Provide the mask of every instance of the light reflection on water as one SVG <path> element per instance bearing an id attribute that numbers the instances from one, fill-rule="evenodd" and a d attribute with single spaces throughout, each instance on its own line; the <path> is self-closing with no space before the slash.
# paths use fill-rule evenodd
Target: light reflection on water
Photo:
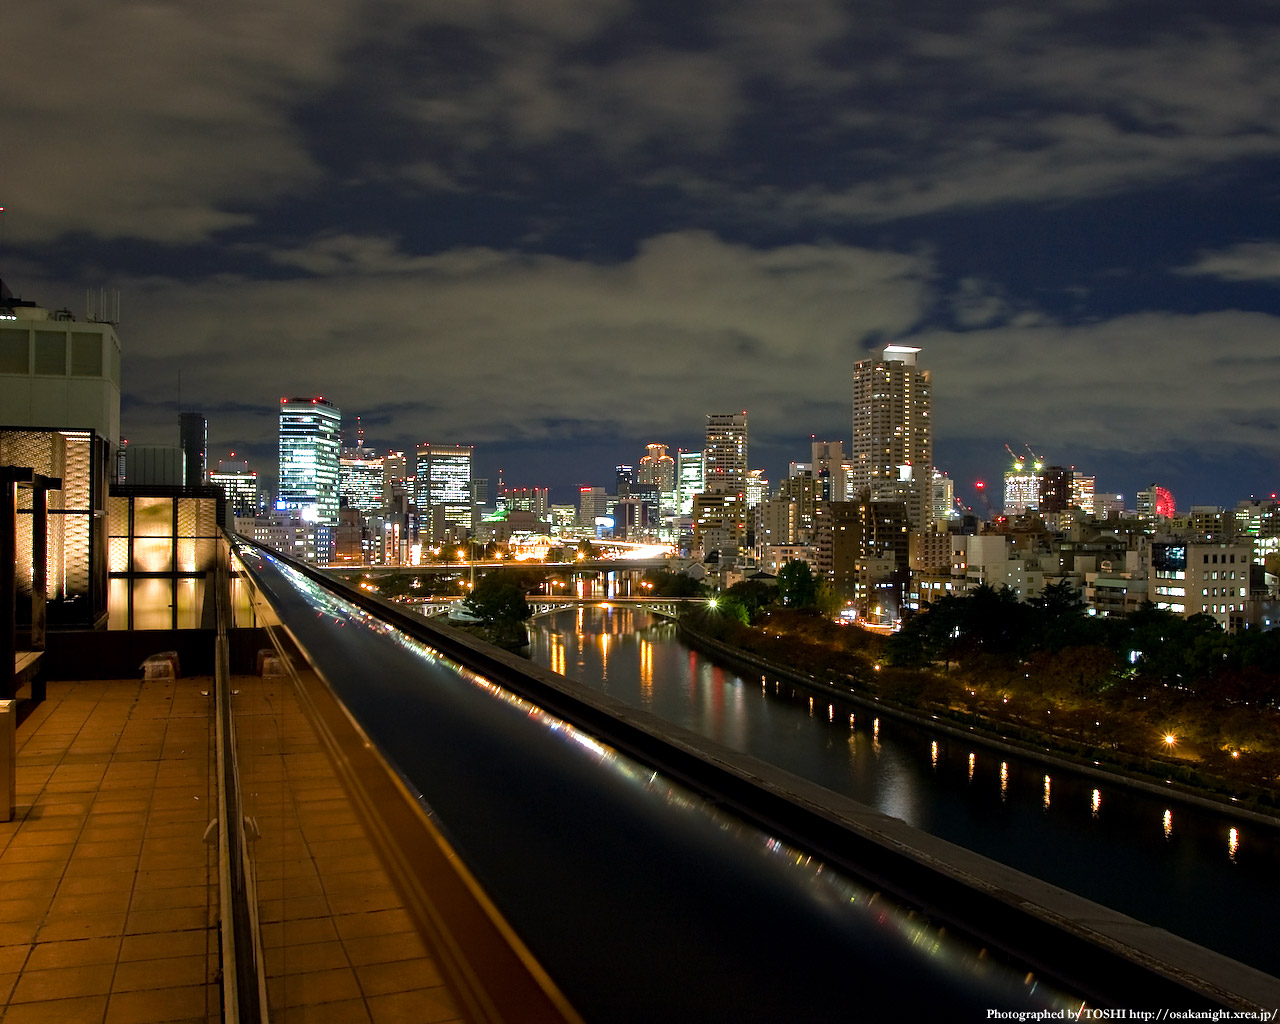
<path id="1" fill-rule="evenodd" d="M 1175 833 L 1167 802 L 1058 770 L 1050 781 L 1042 765 L 986 752 L 983 748 L 877 715 L 858 714 L 857 707 L 819 697 L 811 710 L 811 694 L 769 676 L 741 678 L 678 642 L 674 624 L 615 607 L 604 622 L 600 612 L 581 610 L 537 621 L 531 659 L 545 665 L 550 633 L 566 633 L 565 643 L 589 651 L 592 643 L 569 637 L 604 628 L 615 634 L 607 688 L 613 696 L 641 705 L 657 716 L 775 764 L 925 830 L 1211 946 L 1272 973 L 1280 973 L 1280 953 L 1268 939 L 1260 908 L 1271 900 L 1268 879 L 1280 868 L 1280 841 L 1268 830 L 1194 808 L 1179 810 L 1179 828 Z M 647 645 L 652 682 L 647 688 L 624 680 L 619 631 L 634 628 Z M 572 676 L 589 686 L 600 683 L 590 657 Z"/>

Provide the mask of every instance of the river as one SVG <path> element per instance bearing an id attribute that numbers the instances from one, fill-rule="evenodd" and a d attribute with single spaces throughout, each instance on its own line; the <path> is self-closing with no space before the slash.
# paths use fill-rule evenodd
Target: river
<path id="1" fill-rule="evenodd" d="M 1280 868 L 1280 830 L 1237 817 L 1060 770 L 890 719 L 844 702 L 828 702 L 768 676 L 738 674 L 681 643 L 674 624 L 627 607 L 579 607 L 532 621 L 530 660 L 739 751 L 753 755 L 929 832 L 1275 975 L 1280 975 L 1280 945 L 1274 942 L 1274 881 Z"/>

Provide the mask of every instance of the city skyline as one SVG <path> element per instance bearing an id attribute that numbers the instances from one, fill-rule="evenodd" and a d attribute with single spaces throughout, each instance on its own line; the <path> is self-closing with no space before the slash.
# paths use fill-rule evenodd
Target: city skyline
<path id="1" fill-rule="evenodd" d="M 1280 379 L 1280 250 L 1273 183 L 1280 156 L 1280 27 L 1267 5 L 1049 3 L 1031 11 L 1010 2 L 967 11 L 927 1 L 903 10 L 807 0 L 802 9 L 703 3 L 677 8 L 573 0 L 508 10 L 447 5 L 367 13 L 342 1 L 261 12 L 97 8 L 76 0 L 54 12 L 30 4 L 11 19 L 13 37 L 31 41 L 0 68 L 6 98 L 0 128 L 12 142 L 0 171 L 0 277 L 21 297 L 85 315 L 85 289 L 121 291 L 125 435 L 141 444 L 168 443 L 180 410 L 207 416 L 213 453 L 234 449 L 267 469 L 279 394 L 325 395 L 362 415 L 372 445 L 406 451 L 427 438 L 475 445 L 480 466 L 566 494 L 653 441 L 694 448 L 707 410 L 747 408 L 752 418 L 752 465 L 776 482 L 812 436 L 847 441 L 850 367 L 890 342 L 921 348 L 934 375 L 934 460 L 972 505 L 974 480 L 998 481 L 1006 443 L 1094 475 L 1099 490 L 1131 494 L 1157 481 L 1187 504 L 1220 504 L 1276 490 L 1280 475 L 1275 396 Z M 51 90 L 37 54 L 68 55 Z"/>

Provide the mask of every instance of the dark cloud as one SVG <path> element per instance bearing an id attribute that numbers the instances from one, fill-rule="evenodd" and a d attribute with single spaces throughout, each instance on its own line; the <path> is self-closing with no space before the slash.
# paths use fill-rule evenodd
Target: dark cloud
<path id="1" fill-rule="evenodd" d="M 705 411 L 747 407 L 760 449 L 778 456 L 799 437 L 847 437 L 849 364 L 883 342 L 910 337 L 934 371 L 941 453 L 973 445 L 1035 433 L 1060 452 L 1174 453 L 1196 446 L 1276 452 L 1270 409 L 1280 370 L 1256 356 L 1273 348 L 1280 311 L 1275 172 L 1280 163 L 1280 24 L 1260 2 L 1213 9 L 1192 0 L 1029 4 L 810 0 L 638 4 L 624 0 L 244 4 L 88 4 L 22 4 L 5 22 L 15 45 L 2 65 L 0 273 L 33 299 L 76 307 L 84 286 L 125 289 L 126 432 L 140 439 L 170 433 L 179 370 L 185 403 L 211 409 L 213 437 L 270 456 L 279 395 L 323 393 L 365 419 L 367 436 L 384 445 L 453 438 L 504 449 L 543 467 L 543 443 L 565 462 L 664 435 L 696 439 Z"/>

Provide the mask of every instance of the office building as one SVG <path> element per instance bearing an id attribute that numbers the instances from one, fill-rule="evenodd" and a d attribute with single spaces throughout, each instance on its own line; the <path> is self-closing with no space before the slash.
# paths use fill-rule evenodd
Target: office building
<path id="1" fill-rule="evenodd" d="M 382 510 L 384 506 L 384 460 L 370 449 L 359 447 L 342 449 L 339 459 L 340 482 L 339 487 L 340 503 L 343 507 L 356 510 L 367 520 Z"/>
<path id="2" fill-rule="evenodd" d="M 1019 456 L 1014 456 L 1010 469 L 1004 473 L 1004 502 L 1003 511 L 1006 516 L 1017 516 L 1040 508 L 1043 465 L 1038 461 L 1031 461 Z"/>
<path id="3" fill-rule="evenodd" d="M 218 468 L 209 473 L 209 483 L 221 488 L 225 496 L 230 518 L 252 517 L 257 515 L 259 494 L 257 473 L 248 469 L 247 463 L 225 463 L 220 459 Z"/>
<path id="4" fill-rule="evenodd" d="M 417 447 L 415 492 L 419 519 L 418 525 L 420 538 L 435 543 L 464 540 L 473 531 L 472 478 L 473 445 L 427 444 Z"/>
<path id="5" fill-rule="evenodd" d="M 185 463 L 184 484 L 188 487 L 199 487 L 208 482 L 208 431 L 207 420 L 202 414 L 194 412 L 179 413 L 180 435 L 180 446 L 183 452 Z"/>
<path id="6" fill-rule="evenodd" d="M 676 504 L 677 514 L 682 517 L 692 516 L 694 495 L 704 491 L 703 455 L 702 451 L 691 451 L 680 449 L 677 453 L 677 483 Z"/>
<path id="7" fill-rule="evenodd" d="M 341 412 L 337 406 L 322 397 L 281 399 L 279 426 L 279 481 L 276 509 L 283 513 L 294 513 L 306 522 L 336 525 L 339 505 Z"/>
<path id="8" fill-rule="evenodd" d="M 887 345 L 879 357 L 857 361 L 853 370 L 853 423 L 850 484 L 852 500 L 901 501 L 907 506 L 908 521 L 913 529 L 922 527 L 930 511 L 932 478 L 931 374 L 917 365 L 918 348 L 900 345 Z"/>

